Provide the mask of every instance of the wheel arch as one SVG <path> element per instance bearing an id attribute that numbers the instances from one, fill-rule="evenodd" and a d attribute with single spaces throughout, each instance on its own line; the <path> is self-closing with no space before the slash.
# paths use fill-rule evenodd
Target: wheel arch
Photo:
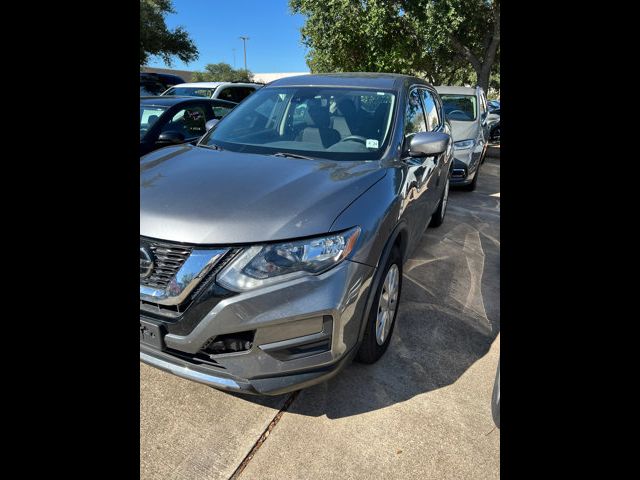
<path id="1" fill-rule="evenodd" d="M 409 234 L 408 227 L 404 221 L 400 221 L 394 229 L 386 242 L 379 260 L 367 295 L 367 300 L 362 315 L 356 348 L 358 348 L 363 339 L 368 318 L 375 294 L 382 280 L 383 268 L 387 261 L 394 247 L 399 248 L 401 256 L 402 263 L 406 262 L 409 253 L 408 249 L 409 241 Z"/>

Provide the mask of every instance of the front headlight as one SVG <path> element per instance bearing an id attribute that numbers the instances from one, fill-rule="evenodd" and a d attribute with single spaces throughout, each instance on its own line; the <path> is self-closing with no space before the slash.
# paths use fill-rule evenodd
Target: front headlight
<path id="1" fill-rule="evenodd" d="M 454 148 L 455 150 L 459 150 L 471 148 L 474 144 L 474 141 L 475 140 L 472 139 L 468 140 L 458 141 L 454 142 Z"/>
<path id="2" fill-rule="evenodd" d="M 222 270 L 217 278 L 219 284 L 232 291 L 242 292 L 308 275 L 316 275 L 324 272 L 338 264 L 350 254 L 360 233 L 360 227 L 355 227 L 347 231 L 323 237 L 284 243 L 250 247 L 242 253 L 231 263 Z"/>

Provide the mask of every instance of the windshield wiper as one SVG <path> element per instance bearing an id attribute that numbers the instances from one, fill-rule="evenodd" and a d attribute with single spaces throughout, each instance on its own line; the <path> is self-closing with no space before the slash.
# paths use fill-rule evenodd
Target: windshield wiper
<path id="1" fill-rule="evenodd" d="M 301 155 L 292 153 L 280 152 L 278 152 L 273 154 L 273 156 L 289 158 L 301 159 L 308 160 L 313 160 L 313 158 L 306 156 Z"/>
<path id="2" fill-rule="evenodd" d="M 198 147 L 200 147 L 213 150 L 222 151 L 223 149 L 223 148 L 219 146 L 214 144 L 208 145 L 200 144 L 195 145 Z"/>

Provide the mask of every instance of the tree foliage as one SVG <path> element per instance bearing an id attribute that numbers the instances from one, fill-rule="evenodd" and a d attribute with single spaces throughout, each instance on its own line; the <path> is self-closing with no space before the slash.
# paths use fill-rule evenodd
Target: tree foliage
<path id="1" fill-rule="evenodd" d="M 243 81 L 248 82 L 252 81 L 253 75 L 249 70 L 239 69 L 234 69 L 227 63 L 222 62 L 215 64 L 207 64 L 203 72 L 195 72 L 192 76 L 193 81 L 225 81 L 229 82 L 236 81 Z"/>
<path id="2" fill-rule="evenodd" d="M 307 62 L 312 72 L 353 71 L 391 72 L 418 75 L 426 78 L 435 84 L 451 84 L 478 83 L 488 91 L 490 74 L 499 74 L 499 28 L 500 0 L 327 0 L 321 3 L 314 0 L 290 0 L 291 11 L 308 17 L 301 31 L 303 44 L 308 47 Z"/>
<path id="3" fill-rule="evenodd" d="M 419 52 L 412 52 L 411 47 L 415 41 L 411 33 L 411 24 L 399 15 L 397 2 L 392 2 L 381 0 L 369 0 L 365 2 L 357 0 L 328 0 L 321 2 L 310 0 L 290 0 L 290 7 L 293 12 L 305 15 L 307 20 L 301 31 L 303 43 L 308 47 L 307 62 L 312 72 L 351 71 L 397 72 L 410 71 Z"/>
<path id="4" fill-rule="evenodd" d="M 491 74 L 497 64 L 499 71 L 500 19 L 500 0 L 401 0 L 402 6 L 409 16 L 413 16 L 421 27 L 426 45 L 438 48 L 447 48 L 458 59 L 462 60 L 473 69 L 477 78 L 477 83 L 487 92 L 489 87 Z M 445 61 L 447 57 L 442 57 L 440 61 Z"/>
<path id="5" fill-rule="evenodd" d="M 178 27 L 173 30 L 169 30 L 165 22 L 166 14 L 175 13 L 171 0 L 140 0 L 140 65 L 146 64 L 151 56 L 159 56 L 167 66 L 171 66 L 173 57 L 178 57 L 181 61 L 188 63 L 198 58 L 198 51 L 193 41 L 182 27 Z"/>

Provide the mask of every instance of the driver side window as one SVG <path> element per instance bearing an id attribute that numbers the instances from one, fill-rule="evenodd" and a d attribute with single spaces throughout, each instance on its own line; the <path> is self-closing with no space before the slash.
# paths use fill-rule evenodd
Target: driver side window
<path id="1" fill-rule="evenodd" d="M 161 133 L 170 132 L 168 131 L 181 133 L 185 139 L 197 137 L 204 135 L 206 132 L 206 124 L 205 113 L 202 107 L 196 106 L 191 106 L 178 111 L 169 122 L 163 126 Z"/>
<path id="2" fill-rule="evenodd" d="M 420 94 L 418 89 L 415 88 L 411 90 L 407 99 L 407 107 L 405 117 L 404 133 L 406 138 L 412 137 L 415 133 L 427 131 L 424 111 L 420 98 Z"/>

